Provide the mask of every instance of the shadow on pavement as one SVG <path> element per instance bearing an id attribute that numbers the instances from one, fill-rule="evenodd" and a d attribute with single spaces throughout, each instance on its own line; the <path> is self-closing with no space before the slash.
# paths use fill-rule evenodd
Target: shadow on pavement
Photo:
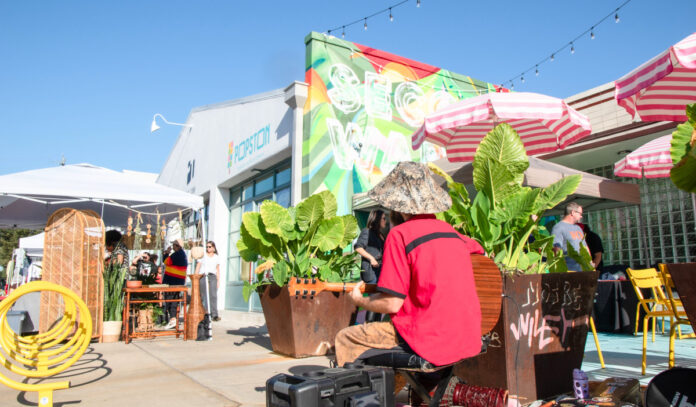
<path id="1" fill-rule="evenodd" d="M 94 348 L 89 347 L 85 353 L 78 361 L 65 371 L 47 378 L 38 379 L 32 380 L 32 384 L 38 384 L 47 381 L 60 381 L 69 380 L 71 385 L 68 389 L 54 391 L 54 396 L 60 392 L 68 391 L 72 388 L 79 387 L 96 382 L 105 378 L 112 373 L 112 369 L 107 366 L 107 361 L 103 359 L 103 354 L 95 352 Z M 26 392 L 19 392 L 17 399 L 19 404 L 27 406 L 37 406 L 37 403 L 28 400 L 26 396 Z M 80 399 L 73 401 L 53 402 L 54 407 L 58 407 L 81 403 Z M 30 378 L 24 378 L 23 383 L 29 383 Z"/>
<path id="2" fill-rule="evenodd" d="M 260 327 L 257 326 L 247 327 L 226 331 L 226 334 L 241 337 L 241 341 L 234 342 L 235 345 L 242 345 L 250 342 L 264 348 L 272 351 L 272 346 L 265 325 Z"/>

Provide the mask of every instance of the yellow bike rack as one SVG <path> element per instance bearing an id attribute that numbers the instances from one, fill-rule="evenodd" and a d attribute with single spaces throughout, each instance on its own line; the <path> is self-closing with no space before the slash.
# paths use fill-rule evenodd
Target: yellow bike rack
<path id="1" fill-rule="evenodd" d="M 85 352 L 90 342 L 92 333 L 92 319 L 86 304 L 72 291 L 56 284 L 42 281 L 35 281 L 21 286 L 0 303 L 0 362 L 12 373 L 32 378 L 44 378 L 63 372 L 77 361 Z M 52 291 L 62 295 L 65 310 L 62 317 L 49 331 L 31 336 L 21 336 L 12 330 L 7 320 L 7 313 L 15 302 L 23 295 L 38 291 Z M 20 391 L 38 392 L 38 406 L 49 407 L 53 405 L 53 391 L 70 387 L 69 381 L 36 384 L 20 383 L 9 378 L 0 372 L 0 383 Z"/>

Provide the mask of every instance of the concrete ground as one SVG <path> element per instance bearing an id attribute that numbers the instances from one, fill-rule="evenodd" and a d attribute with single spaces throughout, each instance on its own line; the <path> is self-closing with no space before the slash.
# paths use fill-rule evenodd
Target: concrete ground
<path id="1" fill-rule="evenodd" d="M 86 354 L 69 370 L 49 380 L 71 380 L 72 388 L 54 392 L 54 406 L 208 406 L 212 407 L 265 406 L 265 381 L 279 372 L 298 374 L 308 370 L 328 367 L 328 357 L 294 359 L 272 353 L 262 314 L 226 311 L 221 315 L 223 320 L 213 324 L 214 340 L 205 342 L 185 341 L 169 338 L 161 338 L 150 340 L 136 340 L 127 345 L 122 342 L 110 344 L 92 344 Z M 637 377 L 644 385 L 656 374 L 667 368 L 668 335 L 658 335 L 655 343 L 648 341 L 648 375 L 641 377 L 640 372 L 642 341 L 640 336 L 599 333 L 599 339 L 607 368 L 603 369 L 599 366 L 597 353 L 591 333 L 588 337 L 583 368 L 592 380 L 602 380 L 608 377 Z M 37 393 L 26 393 L 0 386 L 0 406 L 37 406 Z M 677 340 L 676 360 L 678 365 L 696 368 L 696 339 Z"/>

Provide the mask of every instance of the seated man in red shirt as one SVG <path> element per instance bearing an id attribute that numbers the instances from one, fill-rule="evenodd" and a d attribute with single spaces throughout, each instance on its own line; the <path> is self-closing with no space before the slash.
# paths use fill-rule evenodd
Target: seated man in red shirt
<path id="1" fill-rule="evenodd" d="M 358 306 L 373 312 L 390 314 L 392 322 L 376 322 L 348 327 L 340 331 L 336 337 L 336 361 L 338 366 L 398 349 L 410 350 L 435 366 L 447 365 L 477 354 L 481 351 L 481 316 L 479 300 L 476 292 L 470 254 L 474 253 L 483 254 L 483 248 L 475 241 L 458 233 L 447 223 L 436 219 L 434 214 L 448 209 L 451 205 L 451 197 L 435 182 L 427 165 L 411 162 L 400 162 L 397 167 L 368 193 L 369 197 L 392 212 L 392 226 L 400 216 L 404 221 L 391 229 L 384 246 L 382 271 L 378 283 L 378 292 L 367 297 L 361 296 L 359 283 L 350 294 L 351 300 Z"/>

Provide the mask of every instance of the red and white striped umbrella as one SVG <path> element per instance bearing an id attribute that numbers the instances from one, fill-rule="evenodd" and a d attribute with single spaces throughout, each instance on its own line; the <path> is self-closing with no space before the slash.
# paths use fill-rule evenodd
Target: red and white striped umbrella
<path id="1" fill-rule="evenodd" d="M 490 93 L 466 99 L 448 106 L 425 117 L 424 123 L 412 136 L 412 145 L 414 150 L 419 148 L 425 140 L 446 148 L 448 161 L 472 161 L 476 150 L 483 137 L 497 124 L 505 122 L 512 126 L 519 134 L 529 155 L 534 155 L 558 150 L 589 135 L 592 132 L 588 118 L 567 105 L 563 100 L 545 95 L 519 92 L 521 93 Z"/>
<path id="2" fill-rule="evenodd" d="M 638 114 L 642 121 L 686 121 L 685 105 L 696 102 L 696 32 L 629 73 L 615 82 L 615 101 L 634 117 Z"/>
<path id="3" fill-rule="evenodd" d="M 653 140 L 641 146 L 637 149 L 627 155 L 622 159 L 614 164 L 614 174 L 617 176 L 637 178 L 661 178 L 670 176 L 670 170 L 673 165 L 670 152 L 672 135 L 666 135 Z"/>

